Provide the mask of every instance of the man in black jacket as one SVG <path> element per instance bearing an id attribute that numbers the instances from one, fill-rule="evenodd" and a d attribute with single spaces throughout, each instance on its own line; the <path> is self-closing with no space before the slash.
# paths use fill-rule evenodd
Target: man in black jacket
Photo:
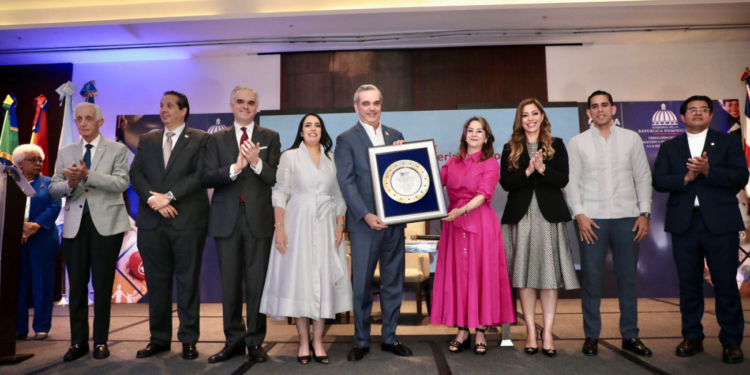
<path id="1" fill-rule="evenodd" d="M 165 126 L 164 130 L 152 131 L 142 136 L 130 171 L 131 185 L 139 196 L 140 200 L 136 223 L 139 230 L 138 245 L 144 264 L 145 274 L 150 296 L 149 303 L 150 342 L 147 347 L 137 352 L 136 358 L 146 358 L 170 349 L 172 336 L 172 291 L 173 277 L 177 282 L 177 304 L 180 324 L 177 335 L 183 346 L 182 358 L 193 359 L 198 357 L 196 346 L 199 336 L 199 277 L 206 236 L 207 216 L 209 205 L 207 191 L 201 184 L 205 151 L 209 137 L 205 132 L 187 127 L 185 122 L 189 116 L 189 104 L 186 95 L 173 91 L 167 91 L 160 102 L 160 116 Z"/>
<path id="2" fill-rule="evenodd" d="M 262 346 L 266 333 L 266 315 L 258 313 L 268 265 L 274 229 L 274 215 L 271 200 L 271 191 L 276 182 L 276 173 L 280 158 L 280 138 L 275 131 L 258 126 L 254 121 L 259 105 L 258 93 L 248 87 L 237 86 L 230 95 L 230 106 L 235 118 L 234 125 L 211 135 L 206 155 L 206 166 L 202 180 L 204 186 L 215 188 L 210 209 L 208 235 L 215 237 L 221 270 L 223 322 L 226 341 L 223 349 L 209 358 L 209 363 L 223 362 L 238 354 L 244 354 L 247 345 L 250 359 L 255 362 L 264 362 L 269 359 Z M 247 323 L 242 321 L 242 284 L 243 278 L 247 313 Z"/>
<path id="3" fill-rule="evenodd" d="M 749 173 L 740 138 L 709 129 L 713 111 L 713 103 L 710 98 L 703 96 L 694 96 L 687 99 L 680 108 L 681 118 L 686 127 L 686 132 L 662 143 L 653 169 L 653 186 L 656 191 L 669 193 L 664 231 L 672 233 L 673 255 L 677 268 L 680 285 L 680 308 L 682 316 L 682 333 L 684 340 L 676 347 L 676 355 L 683 357 L 691 356 L 703 350 L 703 328 L 701 322 L 704 310 L 703 287 L 704 257 L 710 271 L 715 291 L 717 321 L 721 328 L 719 339 L 723 346 L 723 361 L 729 363 L 740 363 L 744 359 L 740 347 L 743 336 L 744 320 L 740 297 L 735 277 L 738 264 L 739 232 L 745 229 L 737 203 L 736 195 L 748 182 Z"/>

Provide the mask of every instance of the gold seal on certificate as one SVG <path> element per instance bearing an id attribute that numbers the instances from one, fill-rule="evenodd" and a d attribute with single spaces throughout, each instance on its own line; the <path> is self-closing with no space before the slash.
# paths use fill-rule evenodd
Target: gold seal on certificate
<path id="1" fill-rule="evenodd" d="M 399 203 L 413 203 L 419 201 L 429 191 L 430 183 L 430 177 L 426 169 L 420 163 L 410 160 L 399 160 L 389 165 L 383 175 L 383 187 L 388 196 Z"/>

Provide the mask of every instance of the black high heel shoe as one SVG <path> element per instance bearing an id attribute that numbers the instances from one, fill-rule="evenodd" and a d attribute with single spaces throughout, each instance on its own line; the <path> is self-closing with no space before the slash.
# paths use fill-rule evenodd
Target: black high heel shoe
<path id="1" fill-rule="evenodd" d="M 329 360 L 328 356 L 317 356 L 314 349 L 313 343 L 311 340 L 310 345 L 310 349 L 313 358 L 316 362 L 324 364 L 329 364 Z"/>
<path id="2" fill-rule="evenodd" d="M 311 355 L 307 354 L 309 355 L 303 356 L 298 356 L 297 358 L 298 362 L 304 365 L 308 364 L 311 360 Z M 312 347 L 312 345 L 310 345 L 310 350 Z"/>
<path id="3" fill-rule="evenodd" d="M 547 349 L 543 347 L 542 348 L 542 354 L 549 357 L 555 357 L 557 352 L 556 351 L 555 349 Z M 544 330 L 543 328 L 540 332 L 540 341 L 541 339 L 543 344 L 544 343 L 543 334 Z"/>
<path id="4" fill-rule="evenodd" d="M 475 346 L 474 351 L 476 355 L 485 355 L 487 350 L 487 346 L 486 343 L 475 343 Z M 475 331 L 477 333 L 479 332 L 486 333 L 486 329 L 476 328 Z M 475 336 L 475 341 L 476 339 L 479 336 Z M 486 339 L 486 334 L 485 336 L 485 341 Z"/>
<path id="5" fill-rule="evenodd" d="M 469 349 L 471 344 L 471 336 L 470 332 L 466 339 L 462 341 L 452 340 L 449 344 L 449 349 L 448 347 L 449 352 L 454 353 L 461 353 L 465 349 Z M 465 331 L 469 332 L 469 329 L 466 327 L 458 327 L 458 331 Z"/>
<path id="6" fill-rule="evenodd" d="M 533 355 L 537 353 L 538 351 L 538 346 L 536 347 L 526 347 L 524 348 L 524 352 L 528 355 Z M 539 331 L 537 328 L 535 333 L 539 333 Z M 536 334 L 534 337 L 534 338 L 536 342 Z"/>

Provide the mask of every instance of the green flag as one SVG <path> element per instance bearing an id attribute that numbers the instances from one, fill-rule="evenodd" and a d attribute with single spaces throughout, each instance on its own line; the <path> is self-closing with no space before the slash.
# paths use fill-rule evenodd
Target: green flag
<path id="1" fill-rule="evenodd" d="M 3 123 L 2 132 L 0 136 L 0 163 L 6 165 L 12 165 L 12 154 L 15 148 L 19 145 L 18 132 L 18 126 L 16 114 L 16 98 L 9 93 L 3 103 L 3 107 L 5 110 L 4 122 Z"/>

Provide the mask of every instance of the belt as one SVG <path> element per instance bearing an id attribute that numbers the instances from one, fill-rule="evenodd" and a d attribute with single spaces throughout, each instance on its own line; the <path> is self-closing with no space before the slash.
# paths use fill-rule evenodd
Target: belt
<path id="1" fill-rule="evenodd" d="M 701 214 L 701 210 L 699 206 L 694 206 L 692 210 L 692 214 L 694 215 L 698 215 Z"/>

